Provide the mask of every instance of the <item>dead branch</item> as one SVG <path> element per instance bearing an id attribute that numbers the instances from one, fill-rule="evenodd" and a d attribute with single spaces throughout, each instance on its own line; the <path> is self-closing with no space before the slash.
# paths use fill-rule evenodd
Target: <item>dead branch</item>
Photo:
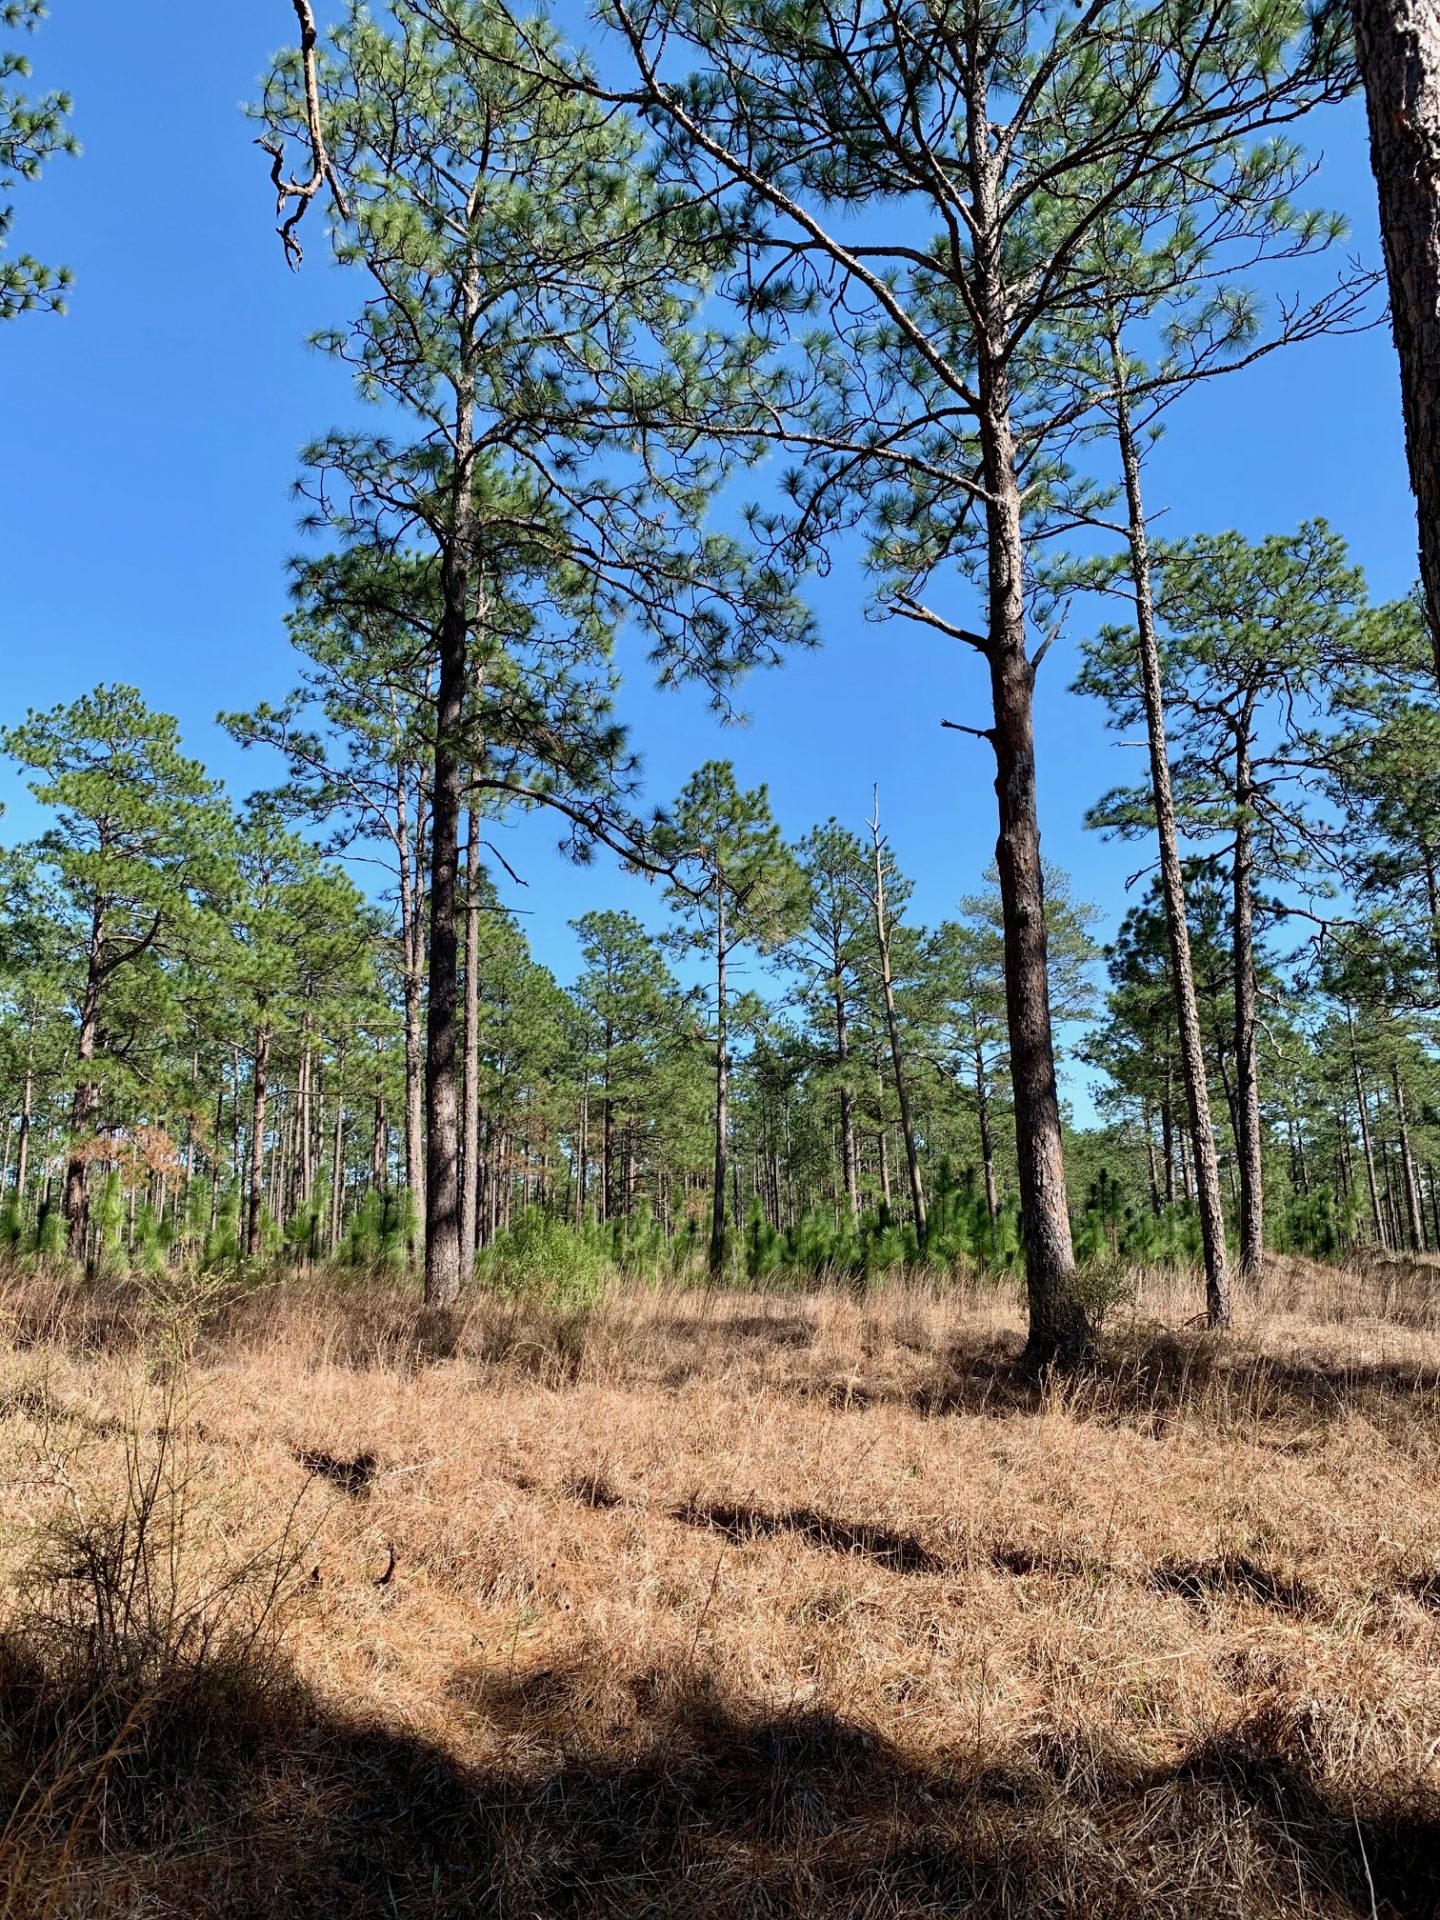
<path id="1" fill-rule="evenodd" d="M 279 139 L 260 138 L 256 143 L 272 157 L 271 180 L 276 190 L 277 233 L 281 237 L 287 261 L 293 270 L 300 265 L 304 254 L 295 232 L 311 202 L 328 182 L 340 216 L 348 217 L 347 203 L 324 139 L 317 70 L 316 49 L 319 37 L 311 0 L 292 0 L 301 31 L 300 50 L 306 98 L 306 113 L 312 168 L 308 181 L 284 176 L 284 143 Z M 294 209 L 287 213 L 291 201 Z"/>

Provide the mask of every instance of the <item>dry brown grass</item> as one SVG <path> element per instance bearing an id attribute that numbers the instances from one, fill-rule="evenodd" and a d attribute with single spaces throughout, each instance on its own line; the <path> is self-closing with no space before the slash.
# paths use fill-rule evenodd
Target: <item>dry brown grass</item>
<path id="1" fill-rule="evenodd" d="M 65 1513 L 110 1511 L 141 1443 L 178 1448 L 185 1579 L 208 1594 L 226 1569 L 263 1567 L 297 1500 L 311 1544 L 283 1596 L 284 1664 L 124 1687 L 97 1717 L 93 1686 L 14 1633 L 0 1675 L 0 1913 L 20 1915 L 703 1915 L 1434 1916 L 1440 1903 L 1440 1382 L 1434 1333 L 1440 1277 L 1423 1267 L 1343 1272 L 1283 1261 L 1223 1342 L 1186 1329 L 1194 1289 L 1152 1280 L 1094 1376 L 1036 1387 L 1014 1373 L 1020 1326 L 1013 1296 L 974 1287 L 748 1295 L 634 1291 L 574 1314 L 482 1302 L 440 1324 L 388 1290 L 294 1282 L 191 1317 L 182 1387 L 156 1385 L 154 1312 L 139 1297 L 14 1278 L 0 1290 L 0 1618 L 21 1623 L 38 1604 L 22 1573 Z"/>

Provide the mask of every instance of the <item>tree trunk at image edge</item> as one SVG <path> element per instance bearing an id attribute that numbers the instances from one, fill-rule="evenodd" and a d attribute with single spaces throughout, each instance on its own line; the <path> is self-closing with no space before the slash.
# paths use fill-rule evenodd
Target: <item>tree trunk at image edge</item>
<path id="1" fill-rule="evenodd" d="M 1398 354 L 1409 473 L 1418 509 L 1420 572 L 1437 673 L 1440 678 L 1440 11 L 1432 0 L 1353 0 L 1357 58 L 1367 98 L 1371 161 L 1377 187 L 1394 338 Z"/>

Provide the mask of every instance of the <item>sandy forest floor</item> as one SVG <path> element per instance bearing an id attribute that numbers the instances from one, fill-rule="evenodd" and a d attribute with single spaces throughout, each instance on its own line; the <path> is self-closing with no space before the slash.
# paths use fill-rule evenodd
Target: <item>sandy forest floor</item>
<path id="1" fill-rule="evenodd" d="M 1191 1296 L 1148 1287 L 1135 1317 L 1107 1329 L 1107 1364 L 1082 1383 L 1039 1390 L 1012 1373 L 1020 1326 L 1013 1297 L 963 1288 L 772 1296 L 632 1291 L 584 1314 L 482 1303 L 450 1326 L 427 1326 L 397 1293 L 294 1283 L 230 1305 L 198 1333 L 195 1312 L 15 1278 L 0 1291 L 0 1914 L 25 1915 L 1205 1916 L 1435 1914 L 1440 1908 L 1440 1276 L 1421 1270 L 1346 1275 L 1282 1263 L 1224 1343 L 1185 1329 Z"/>

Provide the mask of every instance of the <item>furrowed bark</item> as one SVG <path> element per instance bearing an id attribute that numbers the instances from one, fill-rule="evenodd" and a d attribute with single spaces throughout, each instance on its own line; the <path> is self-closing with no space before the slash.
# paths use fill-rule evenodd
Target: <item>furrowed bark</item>
<path id="1" fill-rule="evenodd" d="M 424 1299 L 429 1307 L 453 1305 L 461 1286 L 458 1108 L 456 1086 L 458 950 L 458 841 L 466 759 L 464 729 L 472 578 L 474 431 L 474 334 L 479 308 L 478 280 L 472 267 L 462 290 L 462 363 L 457 381 L 450 525 L 442 558 L 434 775 L 431 821 L 429 982 L 426 1067 L 426 1213 Z"/>
<path id="2" fill-rule="evenodd" d="M 973 199 L 976 218 L 975 275 L 980 325 L 977 378 L 987 540 L 987 662 L 990 670 L 999 826 L 996 855 L 1002 905 L 1007 1013 L 1029 1321 L 1025 1363 L 1032 1369 L 1083 1363 L 1093 1348 L 1093 1333 L 1076 1291 L 1048 981 L 1048 951 L 1033 734 L 1034 667 L 1026 652 L 1023 525 L 1006 366 L 1001 348 L 1008 329 L 1009 305 L 1003 278 L 998 177 L 985 90 L 977 62 L 967 108 Z"/>
<path id="3" fill-rule="evenodd" d="M 1377 187 L 1394 337 L 1399 359 L 1408 466 L 1418 511 L 1420 574 L 1437 675 L 1440 679 L 1440 11 L 1432 0 L 1353 0 L 1357 55 L 1367 98 L 1371 160 Z"/>

